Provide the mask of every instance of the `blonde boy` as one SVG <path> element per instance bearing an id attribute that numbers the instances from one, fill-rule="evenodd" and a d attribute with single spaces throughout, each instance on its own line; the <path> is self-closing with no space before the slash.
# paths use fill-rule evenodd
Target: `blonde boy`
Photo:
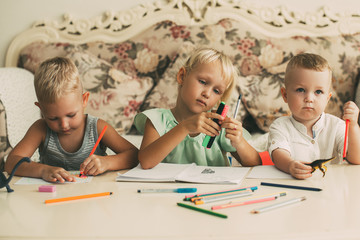
<path id="1" fill-rule="evenodd" d="M 285 77 L 285 86 L 281 90 L 282 95 L 284 100 L 288 105 L 292 115 L 287 117 L 282 117 L 274 121 L 270 127 L 269 142 L 269 152 L 273 160 L 276 167 L 285 172 L 290 173 L 294 178 L 303 179 L 311 177 L 312 168 L 304 163 L 309 163 L 318 159 L 337 158 L 331 162 L 336 163 L 342 161 L 342 152 L 344 145 L 345 125 L 344 121 L 332 115 L 324 113 L 325 108 L 331 96 L 330 90 L 331 86 L 332 72 L 327 61 L 319 55 L 307 53 L 303 53 L 296 56 L 291 59 L 287 67 Z M 359 110 L 354 102 L 350 101 L 344 104 L 344 113 L 342 118 L 350 120 L 347 161 L 354 164 L 360 164 L 360 128 L 357 122 L 358 120 Z"/>
<path id="2" fill-rule="evenodd" d="M 57 57 L 45 61 L 39 67 L 35 74 L 34 84 L 38 101 L 34 104 L 40 108 L 43 118 L 36 121 L 29 129 L 24 137 L 10 153 L 5 166 L 6 172 L 11 172 L 16 163 L 23 157 L 31 157 L 38 148 L 40 155 L 40 163 L 33 162 L 21 164 L 15 174 L 21 176 L 35 177 L 54 182 L 74 181 L 75 179 L 67 170 L 79 170 L 89 175 L 97 175 L 109 170 L 129 168 L 137 165 L 137 148 L 123 138 L 105 121 L 83 113 L 89 99 L 89 93 L 83 91 L 77 68 L 71 60 L 66 58 Z M 105 125 L 109 126 L 94 154 L 89 156 L 98 136 Z M 105 152 L 107 146 L 117 154 L 107 156 Z"/>

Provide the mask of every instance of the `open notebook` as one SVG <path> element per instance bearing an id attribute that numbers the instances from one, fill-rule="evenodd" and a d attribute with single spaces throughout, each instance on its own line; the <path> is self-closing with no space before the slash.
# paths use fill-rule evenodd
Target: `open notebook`
<path id="1" fill-rule="evenodd" d="M 202 166 L 198 166 L 194 163 L 190 164 L 179 164 L 161 163 L 154 167 L 155 168 L 145 170 L 139 165 L 136 167 L 123 174 L 119 174 L 116 178 L 116 181 L 129 181 L 152 182 L 174 182 L 178 181 L 180 182 L 203 183 L 226 184 L 240 184 L 250 169 L 251 168 L 245 167 L 222 167 Z"/>

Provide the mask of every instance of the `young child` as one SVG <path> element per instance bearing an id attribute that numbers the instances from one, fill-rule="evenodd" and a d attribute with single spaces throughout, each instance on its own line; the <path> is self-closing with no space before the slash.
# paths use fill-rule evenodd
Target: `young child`
<path id="1" fill-rule="evenodd" d="M 227 56 L 213 49 L 203 48 L 197 49 L 178 72 L 177 79 L 179 86 L 176 106 L 171 109 L 152 109 L 136 115 L 134 122 L 138 130 L 144 134 L 138 157 L 142 168 L 147 169 L 152 168 L 161 162 L 168 163 L 194 163 L 206 166 L 229 166 L 229 162 L 225 152 L 230 152 L 244 166 L 252 166 L 261 164 L 259 154 L 245 140 L 250 137 L 249 133 L 243 128 L 241 123 L 235 119 L 228 117 L 224 118 L 220 115 L 210 111 L 229 97 L 237 75 L 236 70 Z M 217 136 L 211 148 L 207 149 L 201 145 L 206 135 Z M 217 124 L 211 119 L 219 119 L 221 127 Z"/>
<path id="2" fill-rule="evenodd" d="M 119 135 L 113 128 L 103 120 L 83 113 L 89 99 L 89 92 L 84 93 L 77 68 L 72 61 L 66 58 L 57 57 L 47 60 L 41 64 L 35 74 L 34 84 L 38 101 L 34 104 L 40 108 L 43 118 L 36 121 L 29 129 L 24 137 L 15 147 L 8 156 L 5 166 L 5 170 L 10 173 L 17 162 L 24 157 L 31 157 L 38 147 L 39 149 L 41 163 L 33 162 L 21 164 L 17 170 L 15 175 L 39 178 L 52 182 L 76 181 L 74 176 L 70 175 L 69 170 L 81 170 L 87 175 L 97 175 L 109 170 L 114 170 L 131 168 L 137 165 L 137 148 Z M 106 124 L 108 127 L 94 154 L 89 156 L 101 132 Z M 117 154 L 106 156 L 106 146 Z"/>
<path id="3" fill-rule="evenodd" d="M 312 168 L 304 163 L 310 163 L 318 159 L 327 159 L 333 157 L 337 158 L 331 162 L 336 163 L 342 161 L 342 154 L 344 145 L 345 131 L 345 122 L 337 117 L 324 113 L 325 108 L 331 96 L 330 88 L 331 86 L 332 72 L 327 61 L 320 56 L 314 54 L 304 53 L 296 56 L 291 59 L 287 66 L 285 76 L 285 87 L 280 90 L 284 100 L 288 105 L 293 116 L 281 117 L 275 120 L 270 126 L 269 141 L 269 152 L 276 167 L 298 179 L 305 179 L 311 177 Z M 357 122 L 358 120 L 359 110 L 354 102 L 350 101 L 344 104 L 344 109 L 343 119 L 350 120 L 348 135 L 348 146 L 347 161 L 354 164 L 360 164 L 360 128 Z"/>

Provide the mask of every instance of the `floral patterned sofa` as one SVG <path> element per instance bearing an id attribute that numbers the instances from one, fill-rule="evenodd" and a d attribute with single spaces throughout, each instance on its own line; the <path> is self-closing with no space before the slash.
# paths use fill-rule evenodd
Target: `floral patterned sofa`
<path id="1" fill-rule="evenodd" d="M 169 108 L 175 104 L 177 91 L 176 72 L 196 46 L 214 47 L 229 55 L 235 65 L 239 70 L 240 76 L 237 80 L 236 87 L 229 101 L 230 109 L 234 110 L 238 95 L 242 94 L 242 102 L 238 117 L 251 133 L 266 133 L 273 120 L 281 116 L 289 114 L 289 109 L 281 98 L 280 89 L 283 83 L 285 67 L 291 57 L 301 52 L 313 52 L 321 55 L 328 60 L 333 70 L 333 94 L 326 111 L 338 116 L 342 115 L 342 105 L 349 100 L 354 100 L 359 79 L 360 59 L 360 16 L 340 16 L 332 13 L 325 8 L 311 15 L 297 15 L 281 7 L 270 9 L 242 6 L 232 1 L 183 0 L 164 2 L 160 1 L 116 13 L 106 12 L 103 17 L 85 21 L 65 15 L 63 22 L 38 22 L 27 32 L 20 34 L 13 42 L 7 55 L 7 66 L 15 66 L 26 69 L 33 73 L 41 62 L 49 57 L 64 56 L 73 60 L 78 67 L 85 90 L 91 92 L 87 112 L 103 118 L 124 134 L 133 134 L 132 121 L 136 113 L 151 108 L 158 107 Z M 11 147 L 7 140 L 6 126 L 1 128 L 0 151 L 7 152 Z M 0 102 L 1 124 L 7 123 L 4 107 Z M 263 143 L 256 146 L 259 151 L 265 151 Z M 29 41 L 23 39 L 30 35 L 38 35 Z"/>

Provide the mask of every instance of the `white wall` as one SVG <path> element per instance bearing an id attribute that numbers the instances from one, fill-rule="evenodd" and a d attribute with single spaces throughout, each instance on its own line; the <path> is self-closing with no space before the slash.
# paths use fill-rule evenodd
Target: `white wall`
<path id="1" fill-rule="evenodd" d="M 96 16 L 108 10 L 114 10 L 127 9 L 144 2 L 154 0 L 0 0 L 0 67 L 4 66 L 6 51 L 11 41 L 16 35 L 30 27 L 36 21 L 44 18 L 52 20 L 60 20 L 64 13 L 68 13 L 79 18 L 87 18 Z M 360 11 L 360 2 L 357 0 L 296 0 L 243 0 L 246 2 L 251 2 L 261 6 L 274 6 L 285 5 L 289 10 L 298 11 L 315 11 L 322 6 L 326 5 L 335 12 L 349 12 Z"/>

